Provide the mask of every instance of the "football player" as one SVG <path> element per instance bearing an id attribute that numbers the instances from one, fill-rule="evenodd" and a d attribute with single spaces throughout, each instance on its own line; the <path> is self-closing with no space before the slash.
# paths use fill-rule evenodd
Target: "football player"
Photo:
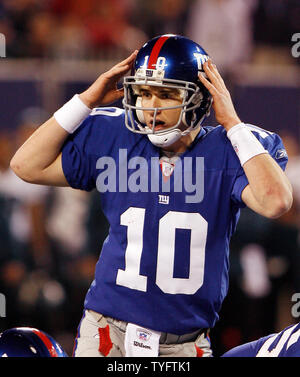
<path id="1" fill-rule="evenodd" d="M 240 208 L 246 205 L 263 216 L 275 219 L 290 209 L 292 201 L 291 187 L 283 171 L 287 162 L 286 152 L 279 136 L 256 126 L 243 123 L 236 113 L 231 97 L 217 68 L 201 46 L 186 37 L 175 35 L 162 35 L 151 40 L 124 60 L 103 74 L 84 92 L 76 94 L 33 134 L 16 153 L 11 162 L 11 168 L 25 181 L 41 184 L 66 186 L 89 191 L 97 188 L 104 212 L 110 224 L 109 234 L 103 245 L 93 281 L 86 295 L 83 315 L 75 342 L 74 356 L 212 356 L 208 332 L 215 325 L 222 302 L 227 293 L 229 241 L 238 221 Z M 201 126 L 202 121 L 209 113 L 212 104 L 219 127 Z M 123 97 L 124 108 L 103 107 Z M 131 70 L 131 74 L 124 78 L 124 88 L 118 89 L 117 82 Z"/>
<path id="2" fill-rule="evenodd" d="M 263 337 L 255 341 L 250 342 L 233 348 L 221 356 L 224 357 L 300 357 L 300 323 L 291 325 L 286 328 L 280 332 Z"/>

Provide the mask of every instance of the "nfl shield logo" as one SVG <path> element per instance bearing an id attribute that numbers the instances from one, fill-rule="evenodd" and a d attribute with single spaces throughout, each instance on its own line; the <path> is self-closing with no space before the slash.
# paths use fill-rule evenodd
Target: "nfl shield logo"
<path id="1" fill-rule="evenodd" d="M 164 161 L 162 161 L 161 164 L 161 169 L 164 176 L 165 177 L 170 177 L 172 174 L 174 170 L 175 165 L 171 163 Z"/>
<path id="2" fill-rule="evenodd" d="M 145 330 L 140 328 L 136 330 L 137 336 L 140 340 L 144 341 L 148 341 L 149 340 L 151 336 L 151 332 Z"/>

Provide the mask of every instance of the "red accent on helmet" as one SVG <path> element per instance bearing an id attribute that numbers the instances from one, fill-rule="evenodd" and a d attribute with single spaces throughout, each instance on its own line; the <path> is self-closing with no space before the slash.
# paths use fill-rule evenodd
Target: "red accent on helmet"
<path id="1" fill-rule="evenodd" d="M 52 358 L 53 357 L 58 357 L 57 351 L 56 350 L 50 339 L 42 332 L 36 329 L 33 329 L 33 331 L 43 342 L 47 348 Z"/>

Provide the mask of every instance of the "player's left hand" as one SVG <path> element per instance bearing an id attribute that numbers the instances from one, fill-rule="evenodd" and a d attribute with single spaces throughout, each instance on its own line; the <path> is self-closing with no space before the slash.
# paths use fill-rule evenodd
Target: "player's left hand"
<path id="1" fill-rule="evenodd" d="M 203 74 L 199 73 L 199 78 L 202 83 L 209 91 L 213 98 L 213 102 L 212 106 L 215 112 L 215 116 L 218 123 L 222 125 L 227 131 L 235 125 L 241 122 L 235 110 L 234 106 L 232 102 L 231 96 L 215 64 L 212 63 L 211 59 L 203 64 L 203 66 L 207 79 Z"/>

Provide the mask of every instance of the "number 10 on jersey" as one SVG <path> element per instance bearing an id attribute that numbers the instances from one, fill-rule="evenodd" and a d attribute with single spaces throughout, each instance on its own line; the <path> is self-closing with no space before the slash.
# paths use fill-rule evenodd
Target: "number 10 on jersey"
<path id="1" fill-rule="evenodd" d="M 159 220 L 157 259 L 156 272 L 156 284 L 164 293 L 173 294 L 193 294 L 202 286 L 204 277 L 205 251 L 208 225 L 206 220 L 198 213 L 188 213 L 182 212 L 170 211 Z M 127 227 L 127 247 L 125 253 L 125 270 L 119 269 L 117 275 L 116 283 L 127 288 L 147 292 L 147 276 L 140 275 L 140 267 L 143 250 L 143 236 L 146 210 L 144 208 L 130 207 L 120 216 L 120 223 Z M 174 278 L 175 249 L 175 241 L 176 229 L 187 229 L 191 231 L 190 244 L 185 246 L 189 248 L 189 274 L 188 278 Z"/>

